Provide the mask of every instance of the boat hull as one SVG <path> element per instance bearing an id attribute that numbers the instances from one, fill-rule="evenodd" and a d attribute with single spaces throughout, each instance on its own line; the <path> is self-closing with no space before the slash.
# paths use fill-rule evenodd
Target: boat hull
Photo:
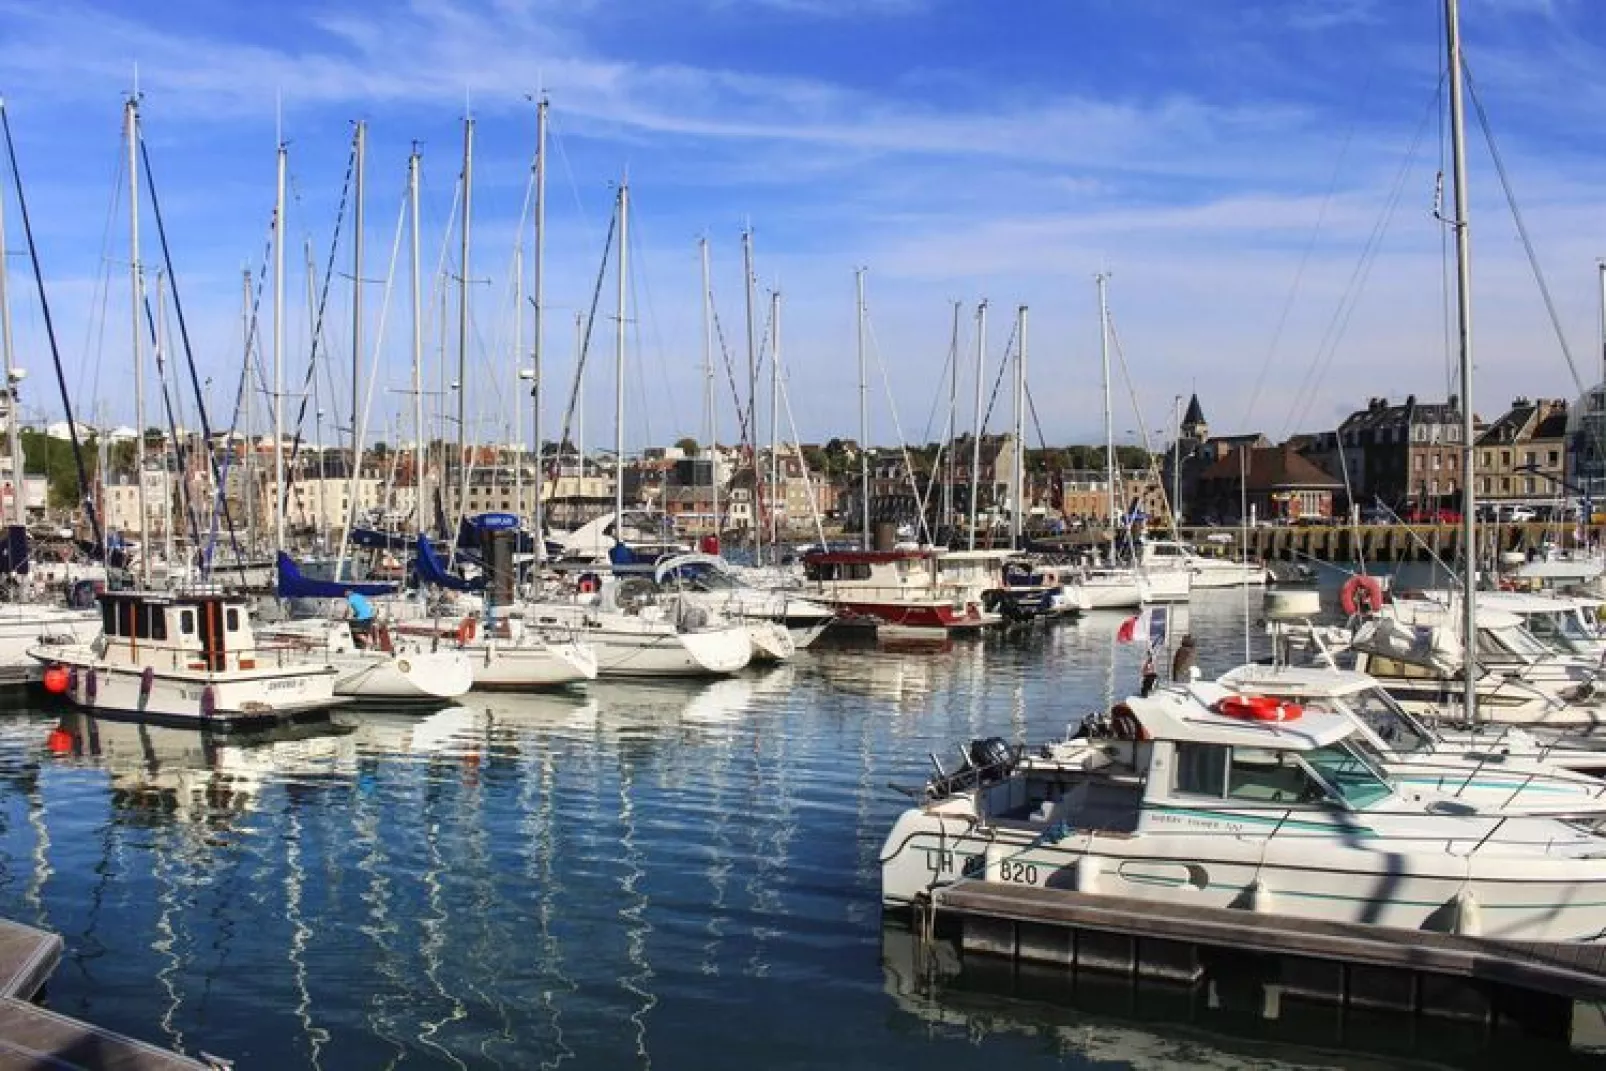
<path id="1" fill-rule="evenodd" d="M 203 671 L 165 670 L 108 662 L 86 647 L 43 645 L 33 648 L 30 654 L 43 665 L 60 665 L 75 673 L 62 699 L 82 709 L 169 723 L 210 727 L 241 727 L 278 723 L 348 703 L 348 699 L 335 693 L 337 668 L 327 665 L 295 665 L 216 674 Z"/>
<path id="2" fill-rule="evenodd" d="M 455 652 L 442 651 L 431 653 L 404 653 L 396 654 L 357 652 L 332 656 L 331 660 L 338 672 L 334 693 L 361 702 L 395 703 L 404 702 L 426 703 L 447 701 L 465 695 L 474 684 L 473 668 L 468 657 Z"/>
<path id="3" fill-rule="evenodd" d="M 463 651 L 469 656 L 474 688 L 478 690 L 520 691 L 564 687 L 596 679 L 599 672 L 597 654 L 587 645 L 570 642 L 547 642 L 538 644 L 469 644 Z"/>

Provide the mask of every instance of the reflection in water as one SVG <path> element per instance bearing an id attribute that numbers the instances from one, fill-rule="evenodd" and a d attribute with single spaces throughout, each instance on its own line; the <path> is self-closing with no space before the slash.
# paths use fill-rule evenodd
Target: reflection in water
<path id="1" fill-rule="evenodd" d="M 260 1067 L 536 1067 L 969 1066 L 984 1060 L 1026 1069 L 1177 1053 L 1176 1026 L 1067 1011 L 1062 996 L 1022 999 L 1013 980 L 989 998 L 974 973 L 925 989 L 893 985 L 880 967 L 879 842 L 905 800 L 886 786 L 923 781 L 930 759 L 977 735 L 1039 741 L 1136 685 L 1142 649 L 1113 643 L 1120 614 L 998 638 L 964 641 L 943 652 L 821 647 L 776 670 L 705 683 L 600 682 L 572 693 L 478 696 L 428 715 L 357 711 L 288 736 L 222 737 L 73 716 L 0 719 L 0 915 L 45 920 L 66 938 L 69 956 L 50 987 L 53 1006 L 148 1040 L 228 1055 Z M 1237 663 L 1243 636 L 1238 617 L 1201 602 L 1190 621 L 1206 673 Z M 52 726 L 67 730 L 65 754 L 45 746 Z M 1191 1006 L 1176 1009 L 1176 1022 L 1197 1021 Z"/>

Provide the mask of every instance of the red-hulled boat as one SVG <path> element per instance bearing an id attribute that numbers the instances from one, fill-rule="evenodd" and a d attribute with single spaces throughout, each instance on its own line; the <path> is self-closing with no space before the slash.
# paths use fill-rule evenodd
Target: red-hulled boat
<path id="1" fill-rule="evenodd" d="M 938 582 L 937 553 L 929 549 L 901 549 L 888 551 L 837 551 L 810 553 L 803 561 L 812 596 L 837 608 L 848 623 L 872 626 L 887 638 L 944 640 L 952 631 L 979 629 L 985 622 L 980 603 Z"/>

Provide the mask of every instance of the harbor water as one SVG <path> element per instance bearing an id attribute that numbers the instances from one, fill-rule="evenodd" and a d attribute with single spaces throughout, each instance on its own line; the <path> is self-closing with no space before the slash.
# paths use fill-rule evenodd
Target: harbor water
<path id="1" fill-rule="evenodd" d="M 61 933 L 68 951 L 46 994 L 51 1008 L 164 1046 L 233 1058 L 239 1067 L 410 1068 L 861 1068 L 1154 1066 L 1385 1066 L 1397 1058 L 1472 1065 L 1479 1056 L 1350 1025 L 1292 1036 L 1259 1028 L 1255 1014 L 1212 1015 L 1231 994 L 1100 997 L 1099 987 L 1033 981 L 1011 967 L 934 971 L 905 931 L 884 928 L 878 897 L 880 841 L 905 800 L 888 783 L 916 784 L 973 736 L 1039 741 L 1136 688 L 1143 648 L 1115 643 L 1119 613 L 921 651 L 823 645 L 786 666 L 710 683 L 636 685 L 602 682 L 569 695 L 480 697 L 435 714 L 339 714 L 341 729 L 259 741 L 219 738 L 14 705 L 0 721 L 0 914 Z M 1221 671 L 1263 650 L 1258 593 L 1201 592 L 1176 626 L 1195 635 L 1205 672 Z"/>

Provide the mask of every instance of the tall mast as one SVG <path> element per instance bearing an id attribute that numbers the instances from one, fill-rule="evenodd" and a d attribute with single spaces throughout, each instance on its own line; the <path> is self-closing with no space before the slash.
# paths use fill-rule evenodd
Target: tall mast
<path id="1" fill-rule="evenodd" d="M 1472 337 L 1469 214 L 1464 141 L 1463 77 L 1458 0 L 1445 0 L 1454 200 L 1453 228 L 1455 233 L 1457 269 L 1457 328 L 1460 365 L 1462 420 L 1462 502 L 1463 661 L 1464 717 L 1469 724 L 1477 721 L 1477 682 L 1475 585 L 1476 577 L 1475 515 L 1476 509 L 1472 378 L 1473 360 Z"/>
<path id="2" fill-rule="evenodd" d="M 869 444 L 867 406 L 867 373 L 865 339 L 865 290 L 864 283 L 865 269 L 860 268 L 855 271 L 856 295 L 856 326 L 859 384 L 859 438 L 861 517 L 861 550 L 870 550 L 870 490 L 868 450 Z"/>
<path id="3" fill-rule="evenodd" d="M 174 514 L 173 487 L 174 470 L 170 468 L 168 451 L 164 450 L 161 457 L 162 487 L 162 530 L 167 576 L 171 585 L 173 564 L 175 559 L 173 525 Z M 162 372 L 167 357 L 168 343 L 166 332 L 166 302 L 163 270 L 158 269 L 155 279 L 156 299 L 155 351 L 154 356 L 159 386 L 165 390 Z M 183 430 L 175 426 L 170 429 L 174 438 L 171 448 L 176 456 L 179 436 Z"/>
<path id="4" fill-rule="evenodd" d="M 140 551 L 140 576 L 142 588 L 151 586 L 149 512 L 145 488 L 145 447 L 143 311 L 142 269 L 140 258 L 139 225 L 138 134 L 138 98 L 131 95 L 125 104 L 125 137 L 127 144 L 129 179 L 131 317 L 134 370 L 135 410 L 135 465 L 136 501 L 139 515 Z"/>
<path id="5" fill-rule="evenodd" d="M 987 300 L 983 299 L 977 307 L 977 345 L 974 422 L 971 463 L 968 520 L 968 550 L 975 550 L 980 478 L 980 457 L 982 422 L 983 383 L 985 368 L 985 352 Z"/>
<path id="6" fill-rule="evenodd" d="M 277 170 L 274 251 L 273 359 L 272 363 L 273 411 L 274 505 L 273 509 L 275 549 L 286 549 L 284 514 L 283 398 L 284 294 L 285 193 L 287 162 L 287 146 L 281 139 L 277 152 Z"/>
<path id="7" fill-rule="evenodd" d="M 944 438 L 946 455 L 944 472 L 942 518 L 939 528 L 946 531 L 945 541 L 951 538 L 953 527 L 953 493 L 955 466 L 954 461 L 954 444 L 957 428 L 957 398 L 961 302 L 953 301 L 949 362 L 950 368 L 948 413 Z"/>
<path id="8" fill-rule="evenodd" d="M 462 514 L 467 496 L 467 432 L 466 409 L 467 382 L 466 371 L 468 346 L 472 187 L 472 161 L 474 122 L 472 116 L 464 116 L 464 147 L 462 171 L 462 214 L 460 260 L 460 284 L 458 308 L 457 429 L 458 498 L 455 513 Z M 456 548 L 455 528 L 452 544 Z"/>
<path id="9" fill-rule="evenodd" d="M 515 241 L 513 272 L 514 280 L 513 361 L 512 429 L 514 501 L 515 515 L 522 519 L 524 510 L 522 473 L 524 449 L 522 411 L 518 389 L 527 375 L 520 366 L 522 359 L 522 327 L 524 296 L 523 281 L 523 251 L 521 241 Z"/>
<path id="10" fill-rule="evenodd" d="M 772 365 L 770 419 L 770 474 L 769 487 L 770 509 L 770 540 L 772 552 L 779 564 L 779 553 L 774 549 L 778 546 L 779 524 L 778 504 L 780 491 L 778 441 L 777 437 L 780 387 L 781 324 L 781 293 L 777 290 L 771 294 L 771 361 Z"/>
<path id="11" fill-rule="evenodd" d="M 1013 507 L 1011 511 L 1011 549 L 1019 549 L 1023 532 L 1024 488 L 1024 427 L 1026 339 L 1028 308 L 1023 305 L 1018 307 L 1018 345 L 1015 362 L 1014 403 L 1014 436 L 1015 440 L 1011 470 L 1012 496 Z"/>
<path id="12" fill-rule="evenodd" d="M 713 532 L 717 539 L 720 529 L 716 396 L 713 357 L 713 326 L 710 262 L 708 241 L 705 236 L 699 243 L 703 286 L 703 354 L 704 402 L 710 471 L 709 482 Z"/>
<path id="13" fill-rule="evenodd" d="M 742 231 L 748 374 L 747 427 L 754 496 L 753 505 L 755 512 L 752 528 L 752 543 L 757 561 L 762 562 L 762 527 L 763 489 L 759 474 L 757 450 L 758 440 L 756 419 L 757 363 L 757 347 L 755 321 L 752 233 L 750 225 Z"/>
<path id="14" fill-rule="evenodd" d="M 408 192 L 410 223 L 410 267 L 412 334 L 412 382 L 413 404 L 416 525 L 420 533 L 426 529 L 428 513 L 426 438 L 424 414 L 422 370 L 424 338 L 423 331 L 423 299 L 421 289 L 420 220 L 419 187 L 420 155 L 415 141 L 408 162 Z"/>
<path id="15" fill-rule="evenodd" d="M 628 269 L 628 181 L 621 181 L 618 198 L 618 226 L 619 254 L 617 262 L 616 372 L 615 409 L 615 538 L 622 540 L 624 532 L 624 390 Z"/>
<path id="16" fill-rule="evenodd" d="M 245 525 L 249 546 L 257 541 L 256 514 L 260 490 L 257 477 L 260 468 L 253 438 L 254 426 L 253 391 L 248 389 L 242 393 L 243 409 L 244 449 L 242 461 L 245 510 Z M 253 300 L 250 268 L 244 268 L 242 272 L 242 326 L 244 361 L 248 377 L 256 341 L 253 326 Z"/>
<path id="17" fill-rule="evenodd" d="M 1107 291 L 1108 274 L 1100 273 L 1096 277 L 1099 311 L 1102 394 L 1106 447 L 1105 451 L 1107 495 L 1107 508 L 1109 532 L 1109 564 L 1114 566 L 1116 554 L 1116 526 L 1117 522 L 1116 473 L 1110 375 Z"/>
<path id="18" fill-rule="evenodd" d="M 549 100 L 543 94 L 538 104 L 537 115 L 537 148 L 535 162 L 535 226 L 534 241 L 532 375 L 531 385 L 532 427 L 536 475 L 532 520 L 535 537 L 536 562 L 545 562 L 544 513 L 543 496 L 545 488 L 544 469 L 542 457 L 542 379 L 544 294 L 543 285 L 545 221 L 545 164 Z"/>
<path id="19" fill-rule="evenodd" d="M 4 219 L 4 193 L 0 190 L 0 354 L 3 358 L 4 389 L 7 400 L 7 448 L 11 459 L 12 497 L 11 524 L 22 526 L 26 524 L 26 507 L 24 492 L 26 479 L 24 454 L 20 443 L 19 420 L 19 386 L 16 371 L 12 322 L 7 285 L 6 242 Z"/>
<path id="20" fill-rule="evenodd" d="M 346 566 L 346 547 L 360 499 L 363 448 L 365 439 L 364 408 L 361 402 L 362 340 L 362 314 L 365 181 L 366 121 L 357 120 L 354 133 L 354 195 L 352 277 L 353 285 L 352 308 L 351 458 L 348 476 L 348 508 L 343 511 L 340 546 L 337 550 L 336 579 L 343 577 Z M 320 450 L 320 468 L 323 463 Z"/>

